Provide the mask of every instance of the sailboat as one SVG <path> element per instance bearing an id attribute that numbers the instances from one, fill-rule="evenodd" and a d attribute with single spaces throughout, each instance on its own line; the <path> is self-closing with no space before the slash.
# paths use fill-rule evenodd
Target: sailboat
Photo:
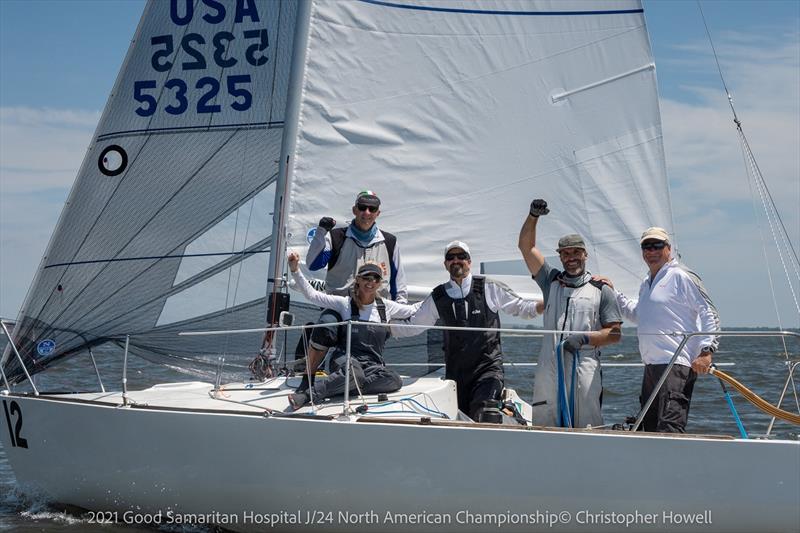
<path id="1" fill-rule="evenodd" d="M 634 0 L 564 1 L 314 0 L 149 1 L 72 191 L 2 356 L 3 445 L 21 488 L 97 513 L 101 520 L 130 523 L 215 523 L 232 530 L 454 531 L 578 529 L 652 531 L 679 525 L 687 531 L 795 531 L 800 529 L 800 442 L 689 435 L 677 437 L 621 431 L 485 425 L 458 419 L 454 383 L 434 374 L 405 379 L 403 389 L 384 398 L 365 396 L 354 409 L 346 398 L 288 414 L 286 398 L 298 381 L 286 376 L 250 381 L 243 366 L 258 353 L 268 360 L 280 350 L 280 336 L 262 326 L 278 322 L 276 310 L 287 295 L 286 249 L 303 250 L 320 215 L 346 213 L 357 190 L 370 187 L 389 203 L 380 224 L 397 233 L 412 294 L 423 295 L 442 280 L 440 249 L 451 239 L 466 235 L 481 270 L 528 294 L 533 288 L 516 251 L 516 233 L 532 196 L 547 197 L 552 209 L 540 246 L 554 250 L 557 236 L 577 230 L 591 244 L 589 269 L 609 275 L 623 292 L 634 293 L 640 276 L 637 235 L 648 225 L 673 229 L 653 63 L 641 4 Z M 221 379 L 160 384 L 143 390 L 118 391 L 54 393 L 36 389 L 34 374 L 80 354 L 97 354 L 111 344 L 121 355 L 211 368 L 240 363 L 239 381 L 221 385 Z M 319 310 L 294 299 L 290 308 L 299 320 L 314 319 Z M 530 406 L 509 391 L 525 415 Z"/>

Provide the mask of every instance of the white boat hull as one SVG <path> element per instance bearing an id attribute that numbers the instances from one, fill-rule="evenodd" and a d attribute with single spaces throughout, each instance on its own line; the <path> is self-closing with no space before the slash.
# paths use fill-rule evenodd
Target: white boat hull
<path id="1" fill-rule="evenodd" d="M 364 531 L 485 531 L 495 529 L 506 531 L 655 531 L 784 532 L 800 530 L 800 442 L 660 436 L 628 433 L 488 428 L 266 417 L 253 413 L 125 407 L 12 395 L 0 397 L 7 405 L 15 401 L 24 419 L 16 436 L 24 438 L 28 448 L 11 445 L 12 431 L 0 431 L 3 445 L 22 490 L 42 492 L 54 501 L 105 513 L 93 517 L 120 522 L 216 522 L 231 530 Z M 16 427 L 17 411 L 12 414 L 9 429 Z"/>

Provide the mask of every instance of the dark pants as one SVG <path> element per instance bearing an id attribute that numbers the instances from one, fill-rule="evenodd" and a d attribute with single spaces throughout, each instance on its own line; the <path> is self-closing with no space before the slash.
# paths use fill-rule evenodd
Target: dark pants
<path id="1" fill-rule="evenodd" d="M 351 357 L 350 392 L 357 392 L 359 388 L 362 394 L 375 394 L 393 392 L 399 390 L 402 385 L 402 379 L 396 372 L 377 363 L 369 362 L 361 362 Z M 344 393 L 346 381 L 345 376 L 345 357 L 338 357 L 333 363 L 340 367 L 324 378 L 317 379 L 313 387 L 314 402 Z"/>
<path id="2" fill-rule="evenodd" d="M 653 403 L 648 410 L 642 422 L 641 430 L 651 432 L 661 432 L 684 433 L 688 418 L 690 403 L 697 374 L 689 367 L 675 364 L 672 368 Z M 645 365 L 640 401 L 640 406 L 644 406 L 668 365 L 663 364 L 659 365 Z"/>
<path id="3" fill-rule="evenodd" d="M 311 329 L 309 339 L 310 345 L 318 349 L 326 349 L 334 346 L 338 343 L 342 326 L 325 326 Z M 318 324 L 329 324 L 343 321 L 342 318 L 336 311 L 329 309 L 325 309 L 321 314 Z"/>
<path id="4" fill-rule="evenodd" d="M 499 402 L 504 385 L 503 380 L 495 376 L 491 376 L 474 382 L 471 387 L 464 390 L 458 387 L 458 405 L 460 410 L 467 413 L 474 421 L 479 421 L 480 414 L 488 400 L 495 400 Z"/>

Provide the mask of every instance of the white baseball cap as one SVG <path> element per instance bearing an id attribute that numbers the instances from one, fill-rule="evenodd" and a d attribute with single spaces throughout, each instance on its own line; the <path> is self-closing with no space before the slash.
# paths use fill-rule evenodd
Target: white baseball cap
<path id="1" fill-rule="evenodd" d="M 647 240 L 655 240 L 669 243 L 669 236 L 666 230 L 660 227 L 651 227 L 644 231 L 640 239 L 640 244 Z"/>
<path id="2" fill-rule="evenodd" d="M 457 248 L 461 249 L 468 254 L 470 254 L 470 250 L 467 244 L 462 241 L 455 240 L 451 242 L 446 246 L 445 251 L 445 255 L 452 249 Z"/>

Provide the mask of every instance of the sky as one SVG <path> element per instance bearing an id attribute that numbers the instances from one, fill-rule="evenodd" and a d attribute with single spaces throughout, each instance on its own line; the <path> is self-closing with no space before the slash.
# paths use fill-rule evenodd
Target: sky
<path id="1" fill-rule="evenodd" d="M 0 0 L 0 316 L 15 319 L 80 166 L 143 9 L 144 0 Z M 786 263 L 795 285 L 788 282 L 767 225 L 756 216 L 737 134 L 695 0 L 645 0 L 644 5 L 658 76 L 668 174 L 670 178 L 676 237 L 682 260 L 702 277 L 721 315 L 724 327 L 768 326 L 800 327 L 800 315 L 794 300 L 800 300 L 800 276 Z M 797 0 L 707 0 L 701 3 L 740 121 L 796 250 L 800 250 L 800 4 Z"/>

